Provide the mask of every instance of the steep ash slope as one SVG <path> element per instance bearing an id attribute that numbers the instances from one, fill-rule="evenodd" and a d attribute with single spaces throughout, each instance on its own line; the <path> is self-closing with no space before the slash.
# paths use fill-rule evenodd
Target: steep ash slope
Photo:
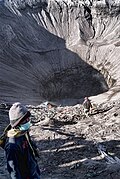
<path id="1" fill-rule="evenodd" d="M 12 1 L 4 0 L 5 5 L 1 4 L 0 9 L 0 21 L 1 25 L 0 36 L 1 45 L 0 50 L 0 91 L 1 95 L 0 102 L 13 102 L 18 100 L 26 104 L 38 104 L 43 100 L 47 100 L 70 99 L 77 99 L 82 98 L 85 96 L 93 96 L 105 92 L 114 85 L 116 88 L 119 84 L 119 66 L 118 62 L 119 58 L 119 9 L 119 4 L 114 3 L 114 7 L 112 4 L 106 4 L 102 1 L 99 1 L 99 5 L 96 1 L 89 1 L 86 3 L 82 1 L 31 1 Z"/>

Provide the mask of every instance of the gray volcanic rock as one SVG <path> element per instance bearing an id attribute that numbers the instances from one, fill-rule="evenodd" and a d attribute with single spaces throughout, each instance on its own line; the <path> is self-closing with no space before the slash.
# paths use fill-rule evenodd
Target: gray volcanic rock
<path id="1" fill-rule="evenodd" d="M 85 96 L 94 96 L 107 91 L 110 87 L 109 93 L 103 93 L 110 97 L 119 91 L 119 67 L 120 69 L 119 60 L 119 39 L 120 35 L 119 14 L 119 1 L 63 1 L 54 1 L 50 0 L 46 1 L 20 0 L 18 1 L 14 0 L 10 1 L 6 0 L 0 6 L 0 85 L 0 94 L 1 92 L 0 102 L 11 102 L 20 101 L 26 104 L 38 104 L 45 100 L 76 99 L 76 103 L 81 101 L 79 100 Z"/>

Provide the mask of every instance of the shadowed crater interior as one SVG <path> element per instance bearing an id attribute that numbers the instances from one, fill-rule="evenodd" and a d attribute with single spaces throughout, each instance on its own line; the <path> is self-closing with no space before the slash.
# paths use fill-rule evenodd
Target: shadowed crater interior
<path id="1" fill-rule="evenodd" d="M 108 90 L 108 86 L 104 78 L 100 73 L 100 72 L 95 69 L 91 66 L 86 63 L 76 54 L 70 51 L 70 50 L 65 49 L 63 50 L 57 50 L 54 52 L 49 52 L 48 56 L 50 57 L 52 56 L 55 60 L 52 64 L 51 58 L 49 58 L 49 68 L 51 69 L 47 76 L 42 80 L 41 79 L 39 91 L 40 91 L 40 96 L 41 96 L 46 99 L 52 100 L 72 98 L 76 98 L 77 99 L 85 97 L 83 96 L 87 96 L 96 95 L 102 93 Z M 58 53 L 57 58 L 56 57 L 56 53 L 57 55 Z"/>

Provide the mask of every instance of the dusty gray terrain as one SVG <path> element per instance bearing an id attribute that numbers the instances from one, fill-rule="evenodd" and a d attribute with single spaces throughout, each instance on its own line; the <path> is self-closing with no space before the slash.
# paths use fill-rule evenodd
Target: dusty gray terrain
<path id="1" fill-rule="evenodd" d="M 120 146 L 120 132 L 119 134 L 120 128 L 119 124 L 120 120 L 120 101 L 118 100 L 111 103 L 103 104 L 100 105 L 94 104 L 94 109 L 89 117 L 85 117 L 83 113 L 83 107 L 79 104 L 74 106 L 58 107 L 54 109 L 49 110 L 40 108 L 40 106 L 27 106 L 31 112 L 32 116 L 32 126 L 30 131 L 30 135 L 36 143 L 39 149 L 40 158 L 38 158 L 38 162 L 41 170 L 41 178 L 46 179 L 89 179 L 93 178 L 98 179 L 120 179 L 120 154 L 119 150 Z M 1 148 L 0 153 L 0 178 L 5 179 L 9 178 L 6 168 L 6 163 L 4 155 L 4 152 Z M 6 125 L 7 125 L 8 121 L 8 110 L 4 110 L 2 109 L 0 114 L 1 122 L 1 132 Z M 99 148 L 104 150 L 106 155 L 101 154 Z"/>
<path id="2" fill-rule="evenodd" d="M 42 170 L 43 168 L 42 177 L 46 179 L 49 178 L 65 179 L 63 178 L 84 179 L 92 178 L 99 179 L 104 179 L 102 178 L 110 179 L 114 178 L 119 179 L 120 175 L 119 171 L 120 167 L 120 163 L 115 160 L 113 161 L 109 160 L 109 164 L 107 164 L 109 157 L 103 157 L 98 151 L 98 147 L 101 143 L 107 150 L 105 150 L 108 154 L 110 156 L 114 159 L 115 156 L 120 158 L 119 147 L 119 136 L 120 138 L 119 129 L 120 131 L 119 122 L 120 109 L 119 106 L 119 101 L 115 101 L 117 102 L 99 105 L 98 104 L 96 112 L 96 104 L 91 116 L 86 118 L 83 114 L 81 105 L 77 105 L 72 107 L 68 107 L 60 108 L 56 109 L 56 115 L 51 115 L 49 122 L 44 120 L 33 124 L 31 135 L 37 142 L 40 150 L 40 157 L 41 155 L 40 164 Z M 31 112 L 34 111 L 40 114 L 40 110 L 31 110 Z"/>
<path id="3" fill-rule="evenodd" d="M 42 0 L 32 1 L 34 0 L 15 1 L 1 0 L 0 3 L 0 104 L 3 103 L 11 104 L 17 101 L 21 102 L 27 106 L 32 114 L 32 125 L 30 133 L 32 137 L 36 142 L 40 151 L 40 157 L 38 161 L 41 171 L 41 178 L 46 179 L 112 179 L 120 179 L 120 171 L 119 133 L 120 103 L 120 64 L 119 60 L 120 56 L 120 5 L 119 0 L 104 1 L 88 0 L 66 0 L 62 1 Z M 81 104 L 85 96 L 89 96 L 94 106 L 93 113 L 88 117 L 84 116 Z M 0 178 L 5 179 L 9 178 L 7 173 L 4 155 L 4 151 L 0 148 Z M 50 110 L 41 111 L 40 106 L 40 102 L 51 100 L 63 106 Z M 4 109 L 0 109 L 0 134 L 9 122 L 8 117 L 8 110 Z"/>

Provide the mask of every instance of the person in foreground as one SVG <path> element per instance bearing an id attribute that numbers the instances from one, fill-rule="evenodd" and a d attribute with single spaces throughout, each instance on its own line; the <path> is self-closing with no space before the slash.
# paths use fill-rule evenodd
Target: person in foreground
<path id="1" fill-rule="evenodd" d="M 36 160 L 35 157 L 37 153 L 36 152 L 35 146 L 32 142 L 29 135 L 30 121 L 30 113 L 25 106 L 24 106 L 20 103 L 18 102 L 13 104 L 9 111 L 9 117 L 10 121 L 11 129 L 7 131 L 7 136 L 5 146 L 4 148 L 6 156 L 7 162 L 7 168 L 10 175 L 12 179 L 40 179 L 40 171 Z"/>

